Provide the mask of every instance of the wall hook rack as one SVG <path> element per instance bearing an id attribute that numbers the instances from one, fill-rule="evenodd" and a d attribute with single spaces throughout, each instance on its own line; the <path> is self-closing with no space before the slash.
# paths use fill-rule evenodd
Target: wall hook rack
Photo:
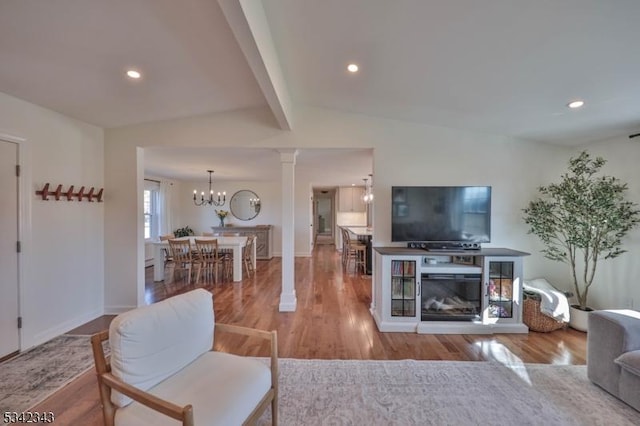
<path id="1" fill-rule="evenodd" d="M 85 186 L 80 187 L 79 191 L 74 193 L 74 185 L 72 185 L 65 191 L 62 190 L 63 185 L 59 184 L 54 191 L 50 190 L 50 183 L 46 183 L 42 189 L 35 191 L 36 195 L 41 196 L 43 200 L 47 201 L 51 195 L 58 202 L 62 197 L 66 197 L 67 201 L 71 201 L 75 199 L 79 202 L 83 201 L 84 198 L 89 202 L 103 202 L 103 188 L 101 188 L 96 192 L 95 188 L 91 187 L 87 193 L 85 193 Z"/>

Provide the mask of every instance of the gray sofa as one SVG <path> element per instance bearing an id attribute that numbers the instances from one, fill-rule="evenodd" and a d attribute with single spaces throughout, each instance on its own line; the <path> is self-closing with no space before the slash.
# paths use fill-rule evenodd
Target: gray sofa
<path id="1" fill-rule="evenodd" d="M 640 312 L 629 310 L 607 310 L 605 311 L 593 311 L 589 316 L 587 342 L 587 368 L 588 376 L 591 381 L 637 410 L 640 411 Z"/>

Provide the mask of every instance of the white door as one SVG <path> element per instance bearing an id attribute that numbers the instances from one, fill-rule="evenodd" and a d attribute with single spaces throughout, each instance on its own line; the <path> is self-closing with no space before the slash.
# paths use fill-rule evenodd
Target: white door
<path id="1" fill-rule="evenodd" d="M 0 140 L 0 197 L 1 201 L 0 206 L 0 358 L 19 350 L 19 333 L 17 321 L 18 317 L 18 255 L 17 251 L 18 233 L 18 179 L 16 175 L 17 155 L 17 144 Z"/>

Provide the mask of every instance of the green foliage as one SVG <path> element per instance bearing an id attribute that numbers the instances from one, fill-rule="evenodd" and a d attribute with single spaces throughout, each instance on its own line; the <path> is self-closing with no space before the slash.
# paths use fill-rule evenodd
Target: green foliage
<path id="1" fill-rule="evenodd" d="M 594 278 L 598 260 L 614 258 L 625 252 L 622 248 L 622 238 L 640 222 L 640 212 L 636 204 L 625 200 L 626 185 L 613 176 L 596 176 L 606 161 L 602 157 L 593 158 L 584 150 L 578 157 L 570 159 L 568 173 L 562 175 L 560 183 L 539 187 L 540 198 L 531 201 L 524 210 L 524 222 L 530 226 L 529 232 L 539 237 L 546 247 L 542 252 L 548 258 L 552 260 L 567 263 L 571 269 L 575 293 L 581 308 L 586 308 L 588 292 Z M 581 259 L 582 272 L 578 273 L 578 259 Z"/>
<path id="2" fill-rule="evenodd" d="M 184 226 L 186 227 L 179 228 L 174 231 L 174 235 L 177 237 L 182 237 L 191 236 L 195 235 L 194 231 L 188 226 Z"/>

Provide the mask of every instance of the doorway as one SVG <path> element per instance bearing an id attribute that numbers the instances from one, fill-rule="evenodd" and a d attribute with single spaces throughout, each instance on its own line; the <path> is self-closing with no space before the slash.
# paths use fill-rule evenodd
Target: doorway
<path id="1" fill-rule="evenodd" d="M 314 245 L 323 244 L 334 244 L 335 212 L 334 205 L 335 193 L 335 189 L 314 189 L 314 204 L 313 208 L 314 212 Z"/>
<path id="2" fill-rule="evenodd" d="M 18 147 L 16 143 L 0 140 L 0 197 L 3 201 L 0 205 L 0 250 L 0 359 L 18 351 L 20 346 L 18 323 L 19 312 L 18 253 L 17 246 L 18 240 L 18 177 L 16 172 L 18 161 Z"/>

